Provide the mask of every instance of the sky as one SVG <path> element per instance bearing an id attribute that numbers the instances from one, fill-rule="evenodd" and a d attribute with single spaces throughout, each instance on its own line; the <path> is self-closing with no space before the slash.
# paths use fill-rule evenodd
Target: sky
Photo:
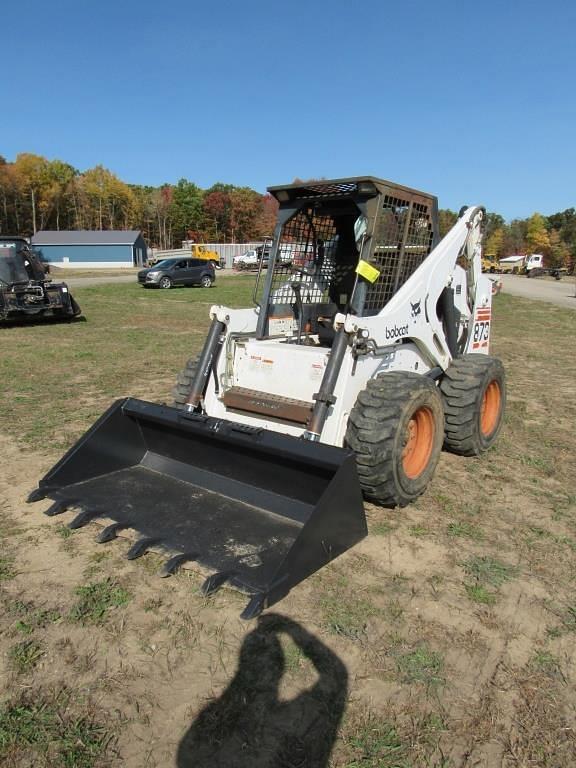
<path id="1" fill-rule="evenodd" d="M 0 152 L 10 162 L 22 151 L 64 160 L 82 171 L 101 163 L 129 183 L 158 185 L 185 177 L 204 189 L 219 181 L 266 191 L 265 187 L 308 178 L 373 175 L 438 195 L 440 207 L 458 210 L 462 205 L 482 204 L 508 219 L 576 207 L 576 3 L 563 0 L 467 3 L 447 1 L 315 0 L 218 2 L 126 0 L 22 0 L 4 3 L 0 16 L 2 49 Z"/>

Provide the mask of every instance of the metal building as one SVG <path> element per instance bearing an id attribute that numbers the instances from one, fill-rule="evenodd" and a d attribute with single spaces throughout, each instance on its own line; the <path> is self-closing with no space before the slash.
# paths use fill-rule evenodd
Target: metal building
<path id="1" fill-rule="evenodd" d="M 141 266 L 146 263 L 147 246 L 139 230 L 107 231 L 80 230 L 76 231 L 58 231 L 40 230 L 31 239 L 31 243 L 39 251 L 43 261 L 58 267 L 91 268 L 125 268 Z"/>

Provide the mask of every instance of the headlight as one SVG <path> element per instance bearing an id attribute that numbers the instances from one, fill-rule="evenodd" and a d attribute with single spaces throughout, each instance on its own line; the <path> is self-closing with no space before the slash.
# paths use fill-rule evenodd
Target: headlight
<path id="1" fill-rule="evenodd" d="M 152 272 L 147 273 L 146 278 L 147 279 L 154 278 L 158 276 L 160 272 L 154 271 Z"/>

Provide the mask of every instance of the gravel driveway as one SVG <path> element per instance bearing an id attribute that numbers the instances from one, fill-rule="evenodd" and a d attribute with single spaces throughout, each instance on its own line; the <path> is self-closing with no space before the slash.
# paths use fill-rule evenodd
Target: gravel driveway
<path id="1" fill-rule="evenodd" d="M 576 309 L 576 282 L 574 278 L 559 280 L 540 278 L 528 278 L 524 276 L 503 274 L 491 276 L 501 278 L 503 286 L 503 292 L 517 296 L 549 302 L 565 308 Z"/>

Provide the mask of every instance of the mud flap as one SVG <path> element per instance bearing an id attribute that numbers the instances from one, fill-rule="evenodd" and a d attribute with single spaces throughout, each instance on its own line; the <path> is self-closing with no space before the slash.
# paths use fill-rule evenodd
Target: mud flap
<path id="1" fill-rule="evenodd" d="M 171 554 L 160 575 L 168 575 L 185 561 L 196 561 L 212 573 L 202 587 L 206 595 L 227 583 L 251 595 L 242 618 L 252 618 L 285 596 L 290 589 L 362 539 L 368 533 L 354 455 L 350 451 L 220 419 L 178 411 L 172 408 L 130 398 L 117 401 L 42 479 L 28 501 L 50 498 L 55 502 L 46 513 L 57 514 L 72 506 L 80 510 L 71 525 L 76 527 L 101 516 L 115 521 L 100 533 L 100 541 L 111 540 L 121 528 L 134 528 L 141 536 L 127 556 L 135 558 L 154 545 Z"/>

